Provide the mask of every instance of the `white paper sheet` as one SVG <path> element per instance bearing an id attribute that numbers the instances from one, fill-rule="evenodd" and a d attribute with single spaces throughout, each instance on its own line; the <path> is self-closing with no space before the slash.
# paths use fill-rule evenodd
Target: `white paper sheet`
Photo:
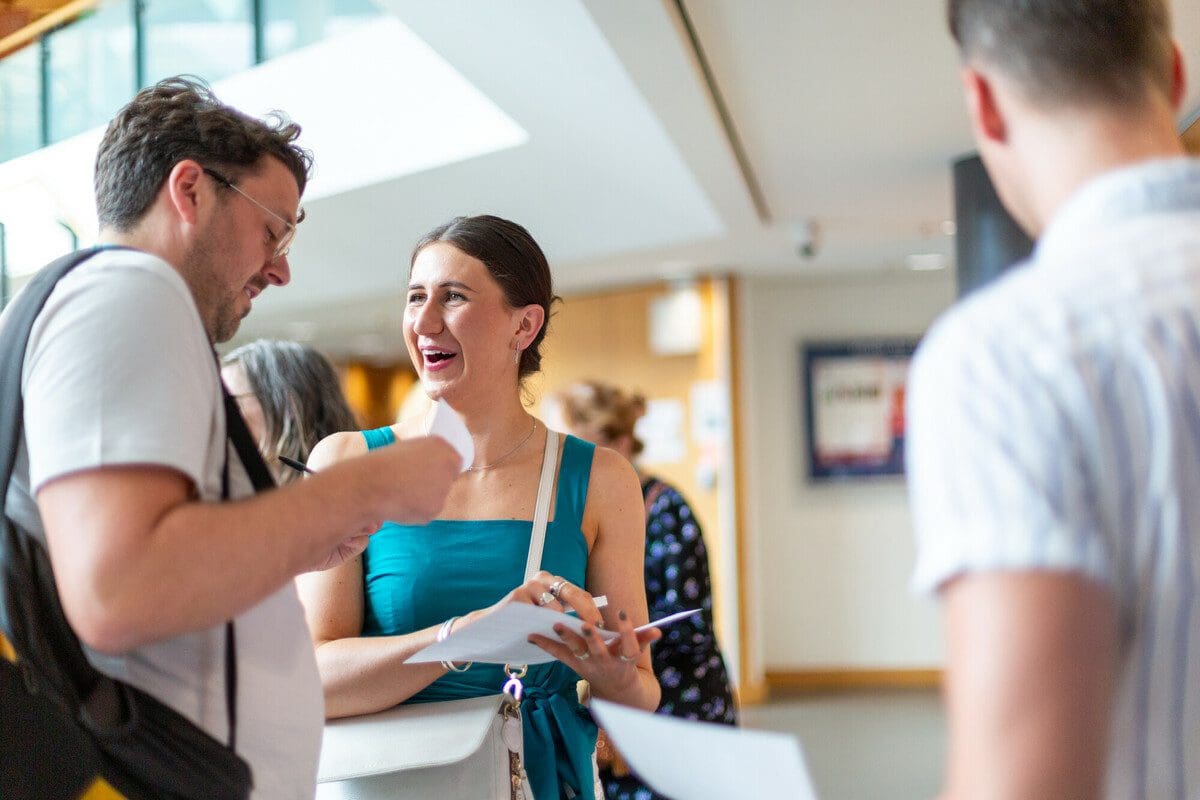
<path id="1" fill-rule="evenodd" d="M 503 607 L 472 624 L 456 630 L 443 641 L 432 644 L 412 655 L 405 663 L 423 663 L 444 661 L 510 664 L 539 664 L 554 661 L 553 656 L 527 641 L 528 636 L 536 633 L 554 640 L 559 639 L 553 627 L 560 623 L 581 636 L 583 622 L 574 616 L 545 608 L 521 603 L 513 603 Z M 696 609 L 672 615 L 634 630 L 640 631 L 653 627 L 660 627 L 700 611 Z M 618 637 L 618 633 L 601 630 L 601 636 L 607 643 Z"/>
<path id="2" fill-rule="evenodd" d="M 798 741 L 793 735 L 744 729 L 711 723 L 691 721 L 632 709 L 594 698 L 590 704 L 590 710 L 615 746 L 640 778 L 658 793 L 679 800 L 727 800 L 731 798 L 792 798 L 796 800 L 816 800 L 816 795 L 803 761 Z"/>
<path id="3" fill-rule="evenodd" d="M 474 463 L 474 447 L 473 440 L 459 415 L 448 405 L 444 399 L 439 399 L 434 408 L 433 417 L 429 427 L 428 434 L 440 436 L 453 446 L 462 458 L 462 471 L 466 471 Z"/>

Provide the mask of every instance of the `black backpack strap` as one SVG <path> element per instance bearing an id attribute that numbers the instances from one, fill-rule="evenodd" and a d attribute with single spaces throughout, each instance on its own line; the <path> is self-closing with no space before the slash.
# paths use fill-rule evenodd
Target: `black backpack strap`
<path id="1" fill-rule="evenodd" d="M 33 324 L 59 280 L 78 265 L 105 248 L 98 247 L 75 252 L 56 260 L 39 271 L 12 301 L 0 330 L 0 422 L 0 485 L 6 487 L 10 481 L 23 431 L 23 399 L 21 393 L 22 374 L 25 354 Z"/>
<path id="2" fill-rule="evenodd" d="M 232 443 L 257 493 L 275 488 L 275 483 L 247 427 L 234 398 L 230 395 L 222 380 L 221 385 L 224 403 L 227 437 Z M 236 749 L 236 698 L 237 676 L 235 632 L 231 619 L 226 625 L 226 662 L 225 681 L 229 735 L 228 744 L 231 749 Z M 224 463 L 222 475 L 222 499 L 230 499 L 230 483 L 228 457 Z"/>
<path id="3" fill-rule="evenodd" d="M 235 399 L 228 391 L 222 382 L 222 391 L 224 399 L 227 434 L 235 449 L 257 493 L 276 488 L 276 484 L 240 412 Z M 228 493 L 228 475 L 226 470 L 224 490 Z"/>
<path id="4" fill-rule="evenodd" d="M 80 644 L 63 613 L 44 548 L 5 519 L 0 544 L 0 567 L 3 571 L 0 602 L 0 627 L 16 652 L 36 665 L 56 661 L 72 685 L 55 684 L 53 688 L 66 698 L 81 702 L 95 687 L 98 675 L 87 661 Z M 101 250 L 114 248 L 102 246 L 74 252 L 56 260 L 39 271 L 9 305 L 0 328 L 0 506 L 7 518 L 7 493 L 23 433 L 22 375 L 26 349 L 34 322 L 58 282 L 63 276 Z"/>

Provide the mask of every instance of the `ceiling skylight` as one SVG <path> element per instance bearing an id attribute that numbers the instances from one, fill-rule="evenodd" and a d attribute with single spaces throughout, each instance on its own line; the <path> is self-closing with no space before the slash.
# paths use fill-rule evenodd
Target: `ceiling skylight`
<path id="1" fill-rule="evenodd" d="M 257 116 L 281 108 L 303 126 L 302 143 L 316 153 L 316 170 L 305 199 L 317 199 L 525 144 L 528 133 L 396 18 L 387 15 L 355 31 L 275 59 L 223 81 L 215 87 L 221 99 Z"/>
<path id="2" fill-rule="evenodd" d="M 213 84 L 216 94 L 224 101 L 255 116 L 280 108 L 304 127 L 299 143 L 315 152 L 316 166 L 304 200 L 314 200 L 521 145 L 529 140 L 528 133 L 396 18 L 386 15 L 362 27 L 287 54 Z M 16 275 L 31 273 L 65 251 L 66 234 L 59 222 L 69 224 L 85 245 L 94 240 L 96 233 L 92 180 L 95 152 L 103 130 L 95 129 L 0 165 L 0 221 L 6 224 L 9 273 Z"/>

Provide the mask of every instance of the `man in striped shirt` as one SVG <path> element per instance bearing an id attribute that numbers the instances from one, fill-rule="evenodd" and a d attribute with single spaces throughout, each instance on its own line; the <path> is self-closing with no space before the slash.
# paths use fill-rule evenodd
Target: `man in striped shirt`
<path id="1" fill-rule="evenodd" d="M 963 57 L 962 82 L 979 151 L 1008 210 L 1039 242 L 1030 260 L 938 320 L 916 357 L 910 382 L 908 467 L 919 554 L 914 583 L 944 601 L 947 643 L 946 691 L 950 738 L 945 794 L 954 798 L 1200 798 L 1200 390 L 1200 163 L 1184 157 L 1175 127 L 1184 87 L 1181 59 L 1171 39 L 1166 0 L 949 0 L 949 20 Z"/>

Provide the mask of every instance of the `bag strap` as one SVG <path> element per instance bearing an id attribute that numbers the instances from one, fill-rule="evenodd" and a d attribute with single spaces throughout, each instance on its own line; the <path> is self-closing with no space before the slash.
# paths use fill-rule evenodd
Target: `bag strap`
<path id="1" fill-rule="evenodd" d="M 0 328 L 0 494 L 0 505 L 6 518 L 4 536 L 0 536 L 0 562 L 3 566 L 3 596 L 0 605 L 0 626 L 15 651 L 30 662 L 27 668 L 54 658 L 70 685 L 55 684 L 54 689 L 79 704 L 93 692 L 101 676 L 89 663 L 62 610 L 47 559 L 38 555 L 41 544 L 26 535 L 19 526 L 7 523 L 7 494 L 23 434 L 23 398 L 21 389 L 25 355 L 34 322 L 60 279 L 101 250 L 114 248 L 101 246 L 70 253 L 50 263 L 36 273 L 9 305 Z M 15 596 L 22 586 L 31 596 Z"/>
<path id="2" fill-rule="evenodd" d="M 6 488 L 10 481 L 23 431 L 23 401 L 21 386 L 25 354 L 33 325 L 57 283 L 66 274 L 101 250 L 114 248 L 95 247 L 69 254 L 56 260 L 37 272 L 10 305 L 9 312 L 0 331 L 0 342 L 5 343 L 0 353 L 0 419 L 0 484 Z"/>
<path id="3" fill-rule="evenodd" d="M 272 489 L 277 486 L 241 414 L 235 398 L 228 391 L 222 381 L 221 386 L 224 401 L 227 435 L 246 471 L 257 494 Z M 223 475 L 223 494 L 228 497 L 228 461 L 227 459 Z"/>
<path id="4" fill-rule="evenodd" d="M 540 478 L 525 572 L 525 581 L 530 580 L 540 569 L 555 475 L 557 470 L 559 433 L 548 428 Z M 517 713 L 523 690 L 521 680 L 528 672 L 528 664 L 516 668 L 509 664 L 504 664 L 504 671 L 508 678 L 502 689 L 505 699 L 501 704 L 501 715 Z M 514 780 L 520 777 L 514 773 Z"/>
<path id="5" fill-rule="evenodd" d="M 251 481 L 256 493 L 274 489 L 276 485 L 246 424 L 234 397 L 229 392 L 223 381 L 219 380 L 223 397 L 227 437 L 231 442 Z M 236 734 L 237 720 L 236 703 L 237 681 L 236 643 L 234 622 L 231 618 L 226 624 L 226 651 L 225 672 L 226 704 L 229 734 L 228 745 L 231 750 L 236 750 Z M 228 451 L 226 451 L 222 472 L 222 500 L 230 500 L 230 481 Z"/>
<path id="6" fill-rule="evenodd" d="M 540 569 L 554 481 L 558 463 L 558 448 L 559 434 L 547 427 L 546 443 L 536 503 L 529 549 L 525 571 L 525 581 L 530 580 Z"/>

